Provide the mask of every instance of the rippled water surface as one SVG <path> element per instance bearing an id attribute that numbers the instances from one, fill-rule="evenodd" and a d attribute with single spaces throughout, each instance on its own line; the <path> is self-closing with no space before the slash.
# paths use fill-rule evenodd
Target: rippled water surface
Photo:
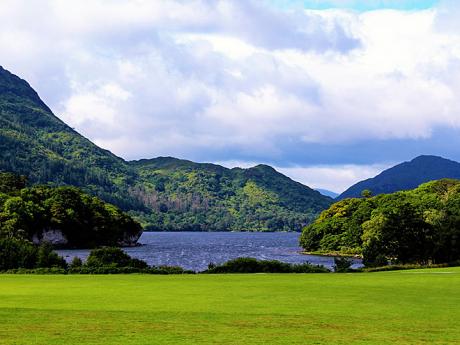
<path id="1" fill-rule="evenodd" d="M 299 233 L 268 233 L 246 232 L 144 232 L 139 241 L 143 246 L 123 249 L 131 256 L 144 260 L 150 265 L 157 265 L 180 266 L 184 268 L 199 271 L 206 269 L 210 262 L 217 264 L 239 257 L 253 257 L 258 259 L 275 260 L 291 263 L 301 263 L 308 262 L 329 267 L 333 266 L 333 258 L 329 257 L 300 254 L 301 249 L 298 245 Z M 85 260 L 90 250 L 59 250 L 58 253 L 70 261 L 75 255 Z M 359 260 L 355 260 L 356 265 L 359 265 Z"/>

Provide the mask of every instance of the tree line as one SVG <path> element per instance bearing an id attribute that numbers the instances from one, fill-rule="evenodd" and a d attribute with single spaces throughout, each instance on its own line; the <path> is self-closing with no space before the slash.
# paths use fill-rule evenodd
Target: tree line
<path id="1" fill-rule="evenodd" d="M 40 186 L 26 187 L 26 177 L 0 171 L 0 248 L 3 256 L 10 256 L 10 259 L 4 258 L 6 260 L 22 262 L 21 267 L 35 266 L 39 254 L 38 247 L 34 245 L 44 241 L 44 233 L 60 234 L 59 242 L 55 243 L 63 247 L 76 248 L 92 248 L 104 245 L 118 246 L 132 244 L 136 242 L 142 231 L 141 225 L 120 209 L 97 198 L 89 195 L 74 187 L 60 187 Z"/>
<path id="2" fill-rule="evenodd" d="M 308 252 L 325 253 L 332 253 L 362 256 L 364 264 L 368 266 L 381 266 L 390 263 L 415 263 L 423 265 L 433 263 L 446 263 L 455 261 L 460 259 L 460 181 L 451 179 L 445 179 L 426 183 L 413 190 L 380 195 L 372 197 L 369 192 L 365 192 L 362 198 L 345 199 L 332 205 L 328 210 L 322 212 L 315 222 L 307 226 L 303 230 L 300 241 L 301 246 Z"/>

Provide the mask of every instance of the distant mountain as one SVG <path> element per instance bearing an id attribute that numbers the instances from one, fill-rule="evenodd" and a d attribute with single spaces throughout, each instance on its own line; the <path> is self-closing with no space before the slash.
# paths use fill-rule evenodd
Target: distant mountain
<path id="1" fill-rule="evenodd" d="M 384 171 L 375 177 L 360 182 L 352 186 L 340 195 L 336 200 L 340 200 L 345 198 L 360 197 L 363 190 L 370 190 L 373 195 L 393 193 L 397 191 L 414 189 L 423 183 L 444 178 L 460 179 L 460 163 L 451 160 L 436 156 L 422 155 L 409 162 L 404 162 Z"/>
<path id="2" fill-rule="evenodd" d="M 0 170 L 26 175 L 32 184 L 74 185 L 91 194 L 95 195 L 128 211 L 149 230 L 202 230 L 207 231 L 238 230 L 263 231 L 288 230 L 300 230 L 303 225 L 310 222 L 332 203 L 332 199 L 288 178 L 268 166 L 261 165 L 248 169 L 228 169 L 218 165 L 196 163 L 169 157 L 127 162 L 108 151 L 100 148 L 68 126 L 54 115 L 27 82 L 0 67 Z"/>
<path id="3" fill-rule="evenodd" d="M 330 197 L 334 199 L 338 196 L 339 196 L 339 194 L 335 192 L 329 190 L 316 188 L 315 190 L 321 193 L 322 195 Z"/>
<path id="4" fill-rule="evenodd" d="M 169 157 L 161 157 L 156 159 L 136 161 L 128 163 L 138 172 L 143 183 L 138 185 L 132 190 L 133 194 L 153 211 L 147 218 L 150 225 L 148 229 L 154 230 L 169 229 L 206 230 L 217 231 L 222 230 L 247 231 L 300 230 L 303 223 L 310 223 L 318 214 L 332 203 L 332 199 L 299 183 L 294 181 L 267 165 L 260 165 L 247 169 L 236 168 L 228 169 L 218 165 L 197 163 Z"/>

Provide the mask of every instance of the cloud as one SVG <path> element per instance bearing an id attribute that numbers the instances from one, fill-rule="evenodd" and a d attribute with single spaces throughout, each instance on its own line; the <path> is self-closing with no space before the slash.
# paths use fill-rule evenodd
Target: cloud
<path id="1" fill-rule="evenodd" d="M 458 23 L 458 19 L 460 15 L 460 9 L 458 6 L 458 2 L 454 0 L 443 0 L 439 3 L 437 14 L 435 20 L 435 25 L 438 30 L 458 35 L 460 31 Z"/>
<path id="2" fill-rule="evenodd" d="M 299 165 L 286 167 L 280 166 L 273 166 L 277 171 L 299 182 L 312 188 L 318 188 L 333 191 L 337 193 L 341 193 L 356 182 L 369 178 L 374 177 L 384 170 L 390 168 L 396 164 L 387 162 L 383 164 L 362 165 L 354 164 L 316 165 L 306 166 Z M 250 168 L 260 163 L 255 162 L 230 160 L 217 162 L 219 164 L 229 168 L 239 167 L 242 168 Z"/>
<path id="3" fill-rule="evenodd" d="M 446 2 L 436 8 L 419 11 L 378 10 L 367 12 L 336 10 L 317 11 L 300 8 L 279 8 L 257 1 L 211 1 L 201 0 L 179 1 L 86 1 L 72 2 L 53 0 L 36 2 L 4 0 L 0 5 L 0 64 L 29 81 L 59 117 L 100 145 L 128 159 L 170 155 L 192 159 L 220 161 L 228 160 L 269 162 L 317 186 L 337 190 L 343 187 L 344 182 L 329 185 L 309 177 L 327 175 L 331 165 L 340 164 L 329 177 L 348 183 L 374 171 L 356 164 L 371 165 L 380 160 L 390 161 L 404 149 L 393 150 L 399 144 L 429 147 L 438 131 L 446 131 L 457 137 L 460 126 L 460 31 L 455 24 L 455 3 Z M 371 142 L 374 151 L 363 154 L 363 146 Z M 292 167 L 297 165 L 306 172 L 302 175 Z M 385 154 L 378 152 L 378 147 L 387 147 Z"/>
<path id="4" fill-rule="evenodd" d="M 299 167 L 301 166 L 286 168 L 277 168 L 278 171 L 290 177 L 295 180 L 313 188 L 318 188 L 333 191 L 337 193 L 341 193 L 349 187 L 359 181 L 373 177 L 382 171 L 394 165 L 395 164 L 378 164 L 376 165 L 339 165 L 321 166 Z"/>
<path id="5" fill-rule="evenodd" d="M 270 0 L 273 4 L 282 7 L 280 8 L 303 7 L 313 9 L 323 9 L 340 8 L 351 9 L 359 11 L 366 11 L 382 9 L 414 10 L 426 9 L 435 6 L 438 2 L 438 0 Z"/>

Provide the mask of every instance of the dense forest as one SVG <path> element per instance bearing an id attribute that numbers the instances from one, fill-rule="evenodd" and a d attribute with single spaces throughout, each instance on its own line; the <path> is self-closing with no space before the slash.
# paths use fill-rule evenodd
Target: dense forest
<path id="1" fill-rule="evenodd" d="M 316 221 L 303 229 L 301 244 L 304 249 L 309 252 L 352 254 L 362 255 L 366 266 L 379 266 L 389 263 L 441 263 L 452 262 L 460 259 L 460 181 L 451 179 L 443 179 L 426 183 L 413 190 L 380 195 L 372 197 L 368 191 L 363 194 L 364 198 L 359 199 L 355 198 L 345 199 L 334 204 L 320 215 Z"/>
<path id="2" fill-rule="evenodd" d="M 263 231 L 300 231 L 303 225 L 310 223 L 320 212 L 330 206 L 332 199 L 286 177 L 268 166 L 262 165 L 248 169 L 229 169 L 211 164 L 200 164 L 168 157 L 128 162 L 98 147 L 58 119 L 42 101 L 28 83 L 0 67 L 0 171 L 8 171 L 27 176 L 30 184 L 48 184 L 56 186 L 76 186 L 88 193 L 127 211 L 148 230 L 194 230 L 211 231 L 240 230 Z"/>
<path id="3" fill-rule="evenodd" d="M 240 231 L 278 231 L 301 230 L 302 226 L 312 221 L 319 213 L 330 205 L 331 200 L 277 172 L 269 166 L 261 165 L 248 169 L 227 169 L 217 165 L 196 163 L 172 158 L 159 158 L 151 160 L 145 160 L 131 163 L 138 171 L 141 179 L 146 182 L 135 187 L 130 191 L 152 211 L 147 217 L 150 225 L 146 229 L 159 230 L 165 229 L 172 230 L 194 230 L 217 231 L 227 230 Z"/>
<path id="4" fill-rule="evenodd" d="M 129 216 L 118 208 L 95 197 L 89 195 L 74 187 L 61 187 L 35 186 L 27 188 L 25 185 L 26 179 L 9 173 L 0 173 L 0 239 L 14 239 L 39 244 L 43 242 L 50 242 L 58 246 L 74 248 L 91 248 L 103 245 L 135 245 L 142 232 L 141 226 Z"/>

